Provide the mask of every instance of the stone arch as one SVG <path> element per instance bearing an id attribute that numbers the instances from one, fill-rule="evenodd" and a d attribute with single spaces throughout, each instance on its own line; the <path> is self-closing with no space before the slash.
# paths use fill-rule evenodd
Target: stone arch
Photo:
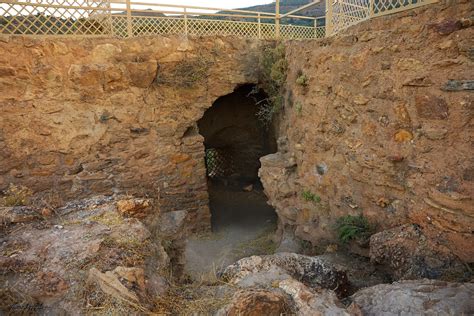
<path id="1" fill-rule="evenodd" d="M 276 151 L 276 144 L 274 133 L 258 119 L 257 113 L 266 96 L 264 92 L 258 90 L 254 84 L 246 84 L 237 87 L 232 93 L 218 98 L 197 123 L 200 134 L 204 139 L 206 170 L 213 228 L 223 217 L 228 215 L 236 221 L 241 214 L 219 214 L 217 208 L 226 208 L 226 204 L 219 204 L 216 209 L 216 194 L 227 195 L 231 199 L 237 196 L 246 199 L 242 192 L 244 190 L 254 190 L 265 199 L 258 175 L 260 164 L 259 158 Z M 275 213 L 272 208 L 259 206 L 255 208 L 255 212 L 261 209 L 262 214 L 255 214 L 255 220 L 262 219 Z M 229 208 L 233 208 L 236 213 L 238 206 L 229 204 Z M 253 214 L 245 214 L 251 217 Z"/>

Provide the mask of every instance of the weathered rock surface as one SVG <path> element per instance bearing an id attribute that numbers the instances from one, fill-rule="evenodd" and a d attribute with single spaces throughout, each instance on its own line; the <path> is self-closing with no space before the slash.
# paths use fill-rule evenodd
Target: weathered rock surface
<path id="1" fill-rule="evenodd" d="M 291 277 L 301 281 L 311 287 L 320 287 L 328 289 L 333 289 L 341 296 L 347 294 L 349 287 L 349 283 L 345 271 L 339 268 L 328 260 L 320 257 L 313 257 L 301 255 L 293 253 L 279 253 L 272 255 L 247 257 L 240 260 L 224 269 L 221 274 L 222 278 L 232 284 L 238 284 L 242 286 L 249 286 L 260 285 L 263 283 L 271 283 L 272 281 L 281 280 Z"/>
<path id="2" fill-rule="evenodd" d="M 268 290 L 258 289 L 247 289 L 238 291 L 234 294 L 230 303 L 222 309 L 218 311 L 217 315 L 222 316 L 238 316 L 242 315 L 251 316 L 258 316 L 262 315 L 277 316 L 288 313 L 290 309 L 288 297 L 283 293 Z"/>
<path id="3" fill-rule="evenodd" d="M 449 80 L 445 85 L 443 89 L 447 91 L 455 91 L 470 90 L 474 90 L 474 80 Z"/>
<path id="4" fill-rule="evenodd" d="M 268 283 L 236 291 L 232 297 L 231 302 L 219 311 L 217 315 L 256 315 L 267 314 L 272 315 L 284 312 L 296 315 L 420 315 L 470 315 L 474 310 L 474 306 L 471 299 L 474 289 L 474 283 L 454 283 L 425 279 L 396 282 L 392 284 L 380 284 L 360 290 L 350 297 L 351 305 L 347 308 L 340 302 L 335 292 L 331 290 L 318 287 L 314 288 L 307 286 L 291 277 L 280 280 L 267 280 Z"/>
<path id="5" fill-rule="evenodd" d="M 292 232 L 299 238 L 323 249 L 337 239 L 335 221 L 342 216 L 363 214 L 380 231 L 406 224 L 416 224 L 431 243 L 449 249 L 464 262 L 474 262 L 474 193 L 472 149 L 473 117 L 472 72 L 473 65 L 472 42 L 474 29 L 472 25 L 472 5 L 471 1 L 449 1 L 361 23 L 334 37 L 316 41 L 288 41 L 286 54 L 289 64 L 285 100 L 277 134 L 284 139 L 277 153 L 261 158 L 260 176 L 271 205 L 276 209 L 280 220 L 280 232 Z M 308 85 L 304 88 L 296 83 L 301 73 L 307 77 Z M 319 202 L 309 201 L 302 195 L 306 191 L 320 198 Z"/>
<path id="6" fill-rule="evenodd" d="M 285 292 L 292 297 L 295 304 L 296 315 L 321 315 L 348 316 L 349 314 L 344 308 L 333 291 L 323 289 L 319 289 L 315 291 L 310 289 L 300 282 L 293 279 L 286 279 L 288 280 L 281 281 L 278 286 Z"/>
<path id="7" fill-rule="evenodd" d="M 276 250 L 277 254 L 279 252 L 284 252 L 301 253 L 302 248 L 300 240 L 294 236 L 294 232 L 284 231 L 282 234 L 281 240 L 280 240 L 278 248 Z"/>
<path id="8" fill-rule="evenodd" d="M 465 266 L 449 249 L 444 246 L 437 244 L 424 235 L 420 228 L 415 225 L 406 225 L 378 233 L 371 236 L 370 243 L 370 257 L 372 262 L 385 265 L 388 271 L 396 280 L 401 279 L 415 279 L 426 278 L 435 279 L 445 277 L 456 276 L 462 279 L 464 274 L 467 278 L 469 274 Z"/>
<path id="9" fill-rule="evenodd" d="M 126 302 L 142 306 L 148 306 L 147 296 L 165 292 L 167 284 L 160 280 L 162 272 L 169 267 L 169 259 L 161 244 L 161 240 L 152 237 L 151 227 L 136 219 L 120 216 L 118 205 L 141 205 L 148 200 L 141 199 L 113 197 L 95 197 L 90 199 L 70 201 L 66 206 L 56 209 L 50 217 L 24 221 L 13 221 L 3 224 L 0 239 L 0 294 L 1 299 L 0 311 L 7 313 L 22 313 L 33 309 L 40 313 L 57 313 L 62 310 L 71 311 L 91 310 L 95 308 L 120 308 L 116 304 L 122 304 L 123 310 L 135 311 L 135 307 Z M 21 207 L 8 209 L 26 209 Z"/>
<path id="10" fill-rule="evenodd" d="M 239 85 L 257 82 L 258 56 L 265 41 L 218 37 L 184 39 L 176 36 L 165 37 L 157 36 L 132 39 L 90 38 L 55 38 L 5 37 L 6 41 L 0 41 L 0 98 L 0 191 L 6 189 L 10 183 L 25 185 L 37 193 L 58 192 L 67 200 L 101 194 L 124 193 L 152 197 L 163 213 L 171 211 L 187 211 L 187 230 L 198 230 L 209 226 L 208 196 L 206 186 L 203 137 L 197 133 L 185 133 L 196 128 L 196 123 L 215 100 L 234 91 Z"/>
<path id="11" fill-rule="evenodd" d="M 175 211 L 162 214 L 160 221 L 161 225 L 157 228 L 161 235 L 167 239 L 171 240 L 181 238 L 183 238 L 185 232 L 185 228 L 187 215 L 187 211 Z"/>
<path id="12" fill-rule="evenodd" d="M 4 224 L 17 223 L 22 223 L 29 222 L 37 220 L 41 218 L 41 210 L 33 207 L 25 206 L 16 206 L 12 207 L 0 207 L 0 223 Z"/>
<path id="13" fill-rule="evenodd" d="M 98 270 L 96 268 L 92 268 L 89 272 L 87 282 L 97 284 L 103 292 L 115 298 L 126 301 L 131 301 L 135 303 L 139 303 L 139 299 L 136 294 L 129 290 L 121 283 L 117 275 L 110 271 L 105 272 L 107 273 L 102 273 Z"/>
<path id="14" fill-rule="evenodd" d="M 383 284 L 361 290 L 351 297 L 353 302 L 349 310 L 354 311 L 357 316 L 359 310 L 362 315 L 384 316 L 395 315 L 470 315 L 474 313 L 474 303 L 472 299 L 474 296 L 474 283 L 453 283 L 430 280 L 416 280 L 414 281 L 404 281 L 391 284 Z"/>
<path id="15" fill-rule="evenodd" d="M 126 200 L 121 200 L 117 202 L 117 209 L 120 214 L 125 217 L 130 217 L 143 218 L 148 216 L 151 208 L 150 201 L 145 199 L 130 199 Z"/>

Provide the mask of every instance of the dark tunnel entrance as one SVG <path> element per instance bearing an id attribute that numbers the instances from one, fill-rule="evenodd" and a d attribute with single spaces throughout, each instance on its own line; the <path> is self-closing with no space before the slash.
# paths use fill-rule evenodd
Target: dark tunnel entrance
<path id="1" fill-rule="evenodd" d="M 276 214 L 273 208 L 267 205 L 267 199 L 263 192 L 263 188 L 258 176 L 258 170 L 260 166 L 259 158 L 263 156 L 276 151 L 276 142 L 273 130 L 263 125 L 257 117 L 260 102 L 266 98 L 265 93 L 256 91 L 255 85 L 245 85 L 238 88 L 232 93 L 216 100 L 212 107 L 206 111 L 203 117 L 198 123 L 200 133 L 204 138 L 206 163 L 210 204 L 212 228 L 214 232 L 231 227 L 239 227 L 244 230 L 268 224 L 276 223 Z"/>

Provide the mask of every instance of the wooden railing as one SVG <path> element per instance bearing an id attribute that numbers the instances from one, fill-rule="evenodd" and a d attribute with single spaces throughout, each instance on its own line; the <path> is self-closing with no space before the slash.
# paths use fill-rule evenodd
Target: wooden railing
<path id="1" fill-rule="evenodd" d="M 325 21 L 326 27 L 326 32 L 327 36 L 333 35 L 342 31 L 353 25 L 357 24 L 365 20 L 402 11 L 409 10 L 425 5 L 438 2 L 438 0 L 326 0 L 326 17 Z"/>
<path id="2" fill-rule="evenodd" d="M 144 35 L 169 34 L 178 34 L 202 36 L 217 35 L 232 35 L 248 38 L 273 39 L 277 38 L 288 39 L 311 39 L 325 36 L 324 17 L 314 17 L 291 15 L 281 18 L 275 13 L 261 12 L 246 10 L 226 9 L 145 2 L 129 0 L 120 1 L 114 0 L 107 1 L 95 0 L 29 0 L 25 2 L 14 0 L 0 0 L 0 33 L 13 34 L 42 35 L 107 35 L 121 37 L 132 37 Z"/>
<path id="3" fill-rule="evenodd" d="M 128 37 L 146 34 L 166 34 L 175 33 L 189 35 L 234 35 L 249 38 L 272 39 L 280 37 L 286 39 L 304 39 L 324 37 L 323 17 L 318 18 L 292 15 L 287 18 L 296 19 L 303 25 L 294 25 L 283 22 L 280 26 L 275 13 L 202 7 L 167 4 L 154 4 L 126 0 L 126 2 L 110 0 L 113 8 L 111 13 L 114 35 Z"/>
<path id="4" fill-rule="evenodd" d="M 26 35 L 69 35 L 131 37 L 146 35 L 158 35 L 177 34 L 201 36 L 220 35 L 232 35 L 247 38 L 270 39 L 312 39 L 332 35 L 342 31 L 348 27 L 368 19 L 409 9 L 436 2 L 438 0 L 326 0 L 326 17 L 311 17 L 294 14 L 317 4 L 323 0 L 317 0 L 288 13 L 280 14 L 279 7 L 279 0 L 276 1 L 276 13 L 246 10 L 211 8 L 124 0 L 0 0 L 0 33 Z"/>

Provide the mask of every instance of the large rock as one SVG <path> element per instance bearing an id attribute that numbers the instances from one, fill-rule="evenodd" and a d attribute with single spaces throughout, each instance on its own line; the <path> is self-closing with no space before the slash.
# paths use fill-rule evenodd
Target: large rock
<path id="1" fill-rule="evenodd" d="M 425 95 L 417 95 L 415 98 L 415 104 L 418 115 L 420 118 L 431 119 L 447 119 L 449 110 L 447 103 L 444 99 L 437 96 L 427 94 Z"/>
<path id="2" fill-rule="evenodd" d="M 289 230 L 284 230 L 286 231 L 283 231 L 281 239 L 278 247 L 276 250 L 277 253 L 282 252 L 288 252 L 301 253 L 302 248 L 302 244 L 300 240 L 295 236 L 293 231 Z"/>
<path id="3" fill-rule="evenodd" d="M 150 86 L 155 79 L 157 75 L 157 61 L 148 61 L 146 62 L 134 62 L 126 64 L 130 79 L 132 84 L 137 87 L 142 88 L 146 88 Z"/>
<path id="4" fill-rule="evenodd" d="M 188 213 L 187 211 L 181 211 L 177 211 L 169 212 L 162 214 L 160 220 L 161 225 L 158 228 L 160 235 L 168 239 L 174 240 L 186 233 L 185 228 L 186 220 Z"/>
<path id="5" fill-rule="evenodd" d="M 0 207 L 0 223 L 4 224 L 13 223 L 20 223 L 29 222 L 37 220 L 41 218 L 41 210 L 33 207 L 25 206 L 15 206 L 11 207 Z"/>
<path id="6" fill-rule="evenodd" d="M 95 47 L 94 48 L 91 52 L 92 58 L 94 61 L 99 63 L 102 62 L 116 62 L 115 57 L 116 57 L 122 53 L 121 49 L 113 44 L 108 43 L 106 44 L 100 44 Z"/>
<path id="7" fill-rule="evenodd" d="M 340 302 L 333 291 L 322 289 L 315 291 L 310 289 L 300 282 L 293 279 L 288 279 L 279 283 L 279 288 L 291 296 L 295 305 L 296 315 L 306 316 L 307 315 L 322 315 L 343 316 L 349 315 Z"/>
<path id="8" fill-rule="evenodd" d="M 218 311 L 217 316 L 258 316 L 262 315 L 275 316 L 286 314 L 290 311 L 290 306 L 288 298 L 285 294 L 280 292 L 261 289 L 246 289 L 237 291 L 233 296 L 231 302 L 225 307 Z"/>
<path id="9" fill-rule="evenodd" d="M 319 257 L 313 257 L 291 253 L 279 253 L 274 255 L 260 256 L 254 256 L 242 259 L 224 269 L 221 275 L 222 278 L 233 284 L 252 286 L 262 282 L 255 278 L 255 276 L 261 276 L 267 283 L 271 281 L 272 276 L 277 280 L 283 280 L 290 276 L 302 282 L 311 287 L 320 287 L 335 290 L 339 295 L 344 296 L 349 289 L 349 283 L 345 271 L 333 264 L 327 259 Z"/>
<path id="10" fill-rule="evenodd" d="M 420 228 L 415 225 L 404 225 L 372 235 L 370 239 L 370 257 L 372 262 L 386 266 L 394 279 L 440 278 L 444 276 L 461 275 L 465 272 L 465 268 L 458 258 L 452 254 L 450 250 L 437 244 L 425 236 Z"/>
<path id="11" fill-rule="evenodd" d="M 474 283 L 452 283 L 430 280 L 424 280 L 406 281 L 398 282 L 391 284 L 382 284 L 365 289 L 359 291 L 351 297 L 353 303 L 348 310 L 362 313 L 362 315 L 371 316 L 414 315 L 472 315 L 474 312 Z"/>
<path id="12" fill-rule="evenodd" d="M 128 199 L 124 200 L 117 201 L 117 209 L 120 214 L 125 217 L 130 217 L 143 218 L 150 214 L 152 209 L 150 200 L 146 199 Z"/>
<path id="13" fill-rule="evenodd" d="M 88 282 L 95 284 L 100 287 L 103 292 L 117 299 L 125 301 L 140 302 L 137 294 L 131 291 L 124 285 L 120 281 L 118 275 L 110 271 L 103 273 L 96 269 L 97 268 L 92 268 L 89 272 L 88 278 Z"/>

